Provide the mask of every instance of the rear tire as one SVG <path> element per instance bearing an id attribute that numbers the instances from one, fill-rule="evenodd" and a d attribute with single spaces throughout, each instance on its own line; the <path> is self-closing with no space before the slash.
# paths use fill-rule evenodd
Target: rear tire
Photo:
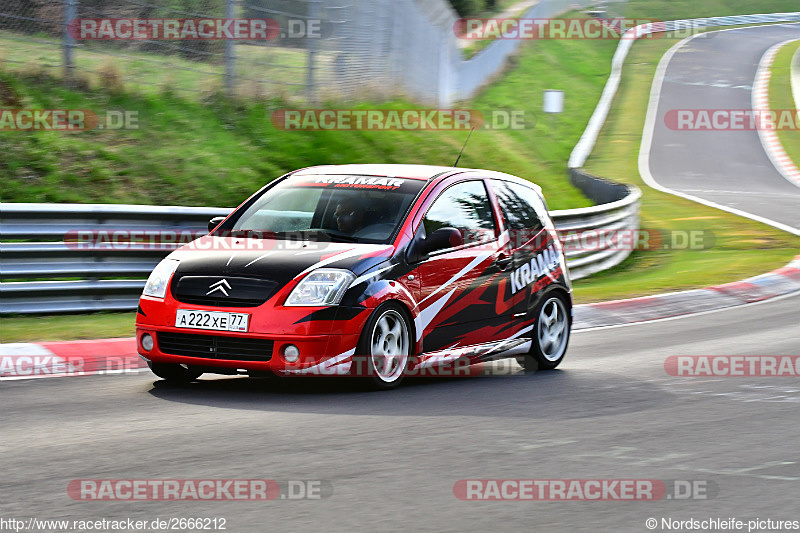
<path id="1" fill-rule="evenodd" d="M 413 344 L 409 319 L 401 306 L 392 302 L 387 302 L 378 307 L 369 318 L 359 341 L 351 368 L 351 375 L 363 379 L 362 383 L 373 389 L 385 390 L 397 387 L 402 381 L 407 369 Z"/>
<path id="2" fill-rule="evenodd" d="M 528 354 L 517 358 L 518 363 L 527 371 L 547 370 L 555 368 L 560 364 L 566 353 L 570 335 L 571 321 L 564 298 L 559 295 L 549 295 L 537 307 L 534 314 L 537 318 L 534 324 L 531 349 Z"/>
<path id="3" fill-rule="evenodd" d="M 148 365 L 153 373 L 159 377 L 169 382 L 176 383 L 188 383 L 194 381 L 201 376 L 203 372 L 192 369 L 191 367 L 187 368 L 180 364 L 162 363 L 156 363 L 148 361 Z"/>

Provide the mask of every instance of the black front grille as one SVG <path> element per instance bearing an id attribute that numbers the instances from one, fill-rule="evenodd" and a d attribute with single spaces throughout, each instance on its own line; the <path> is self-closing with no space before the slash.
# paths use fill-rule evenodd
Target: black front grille
<path id="1" fill-rule="evenodd" d="M 276 281 L 251 278 L 233 277 L 183 275 L 174 277 L 171 287 L 172 295 L 180 302 L 197 305 L 220 307 L 255 307 L 264 303 L 274 292 L 277 285 Z"/>
<path id="2" fill-rule="evenodd" d="M 271 359 L 273 347 L 273 340 L 248 338 L 214 335 L 165 332 L 158 332 L 157 337 L 158 346 L 163 353 L 177 355 L 217 360 L 232 360 L 265 362 Z"/>

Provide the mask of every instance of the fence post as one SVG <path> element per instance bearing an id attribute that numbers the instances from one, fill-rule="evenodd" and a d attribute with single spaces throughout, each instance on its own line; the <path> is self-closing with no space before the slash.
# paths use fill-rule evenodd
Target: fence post
<path id="1" fill-rule="evenodd" d="M 235 85 L 235 64 L 234 43 L 234 39 L 227 39 L 225 42 L 225 79 L 224 81 L 226 92 L 229 96 L 233 96 Z M 226 6 L 225 17 L 230 20 L 234 18 L 235 4 L 236 0 L 226 0 Z"/>
<path id="2" fill-rule="evenodd" d="M 316 56 L 318 52 L 318 42 L 319 35 L 310 37 L 308 28 L 311 23 L 319 19 L 319 6 L 320 0 L 311 0 L 308 5 L 308 17 L 306 21 L 306 30 L 305 37 L 307 45 L 307 57 L 308 55 L 306 74 L 306 99 L 311 105 L 316 104 L 316 77 L 315 73 L 316 67 Z"/>
<path id="3" fill-rule="evenodd" d="M 76 18 L 76 6 L 77 0 L 64 0 L 64 20 L 63 43 L 62 47 L 63 51 L 64 83 L 68 87 L 73 85 L 73 72 L 74 68 L 73 57 L 73 50 L 76 46 L 75 41 L 69 33 L 68 29 L 70 21 Z"/>

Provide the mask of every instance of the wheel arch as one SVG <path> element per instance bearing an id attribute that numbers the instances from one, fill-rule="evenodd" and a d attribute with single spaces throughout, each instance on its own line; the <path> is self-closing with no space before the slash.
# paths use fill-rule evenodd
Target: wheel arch
<path id="1" fill-rule="evenodd" d="M 573 303 L 571 291 L 562 285 L 557 283 L 551 283 L 549 286 L 541 290 L 535 298 L 531 298 L 528 307 L 528 312 L 532 312 L 548 298 L 549 296 L 554 295 L 560 296 L 564 301 L 567 306 L 569 312 L 568 314 L 570 325 L 572 324 L 572 315 Z"/>
<path id="2" fill-rule="evenodd" d="M 371 313 L 375 313 L 382 306 L 388 304 L 393 304 L 397 306 L 403 314 L 408 324 L 410 338 L 412 342 L 413 349 L 411 355 L 419 355 L 422 344 L 422 338 L 417 342 L 415 317 L 410 306 L 406 301 L 396 298 L 385 298 L 371 310 Z"/>

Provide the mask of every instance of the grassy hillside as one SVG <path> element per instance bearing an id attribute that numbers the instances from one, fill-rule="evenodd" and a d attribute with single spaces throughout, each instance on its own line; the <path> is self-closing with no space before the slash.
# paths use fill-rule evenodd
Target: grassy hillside
<path id="1" fill-rule="evenodd" d="M 110 110 L 138 112 L 139 130 L 70 133 L 0 131 L 0 201 L 95 202 L 234 206 L 263 184 L 286 171 L 305 166 L 330 163 L 387 162 L 451 164 L 466 136 L 464 132 L 329 131 L 289 132 L 276 130 L 269 121 L 272 111 L 291 106 L 280 100 L 232 102 L 214 92 L 219 86 L 199 73 L 180 71 L 159 73 L 173 81 L 165 82 L 156 73 L 139 70 L 147 61 L 121 66 L 102 56 L 78 53 L 77 62 L 84 91 L 64 90 L 56 76 L 59 62 L 60 48 L 52 45 L 25 45 L 0 32 L 0 57 L 10 60 L 0 64 L 0 107 L 91 109 L 101 115 Z M 526 44 L 505 74 L 474 100 L 456 105 L 490 114 L 493 110 L 525 111 L 527 129 L 519 131 L 480 131 L 472 137 L 461 165 L 505 171 L 528 178 L 542 185 L 553 209 L 584 206 L 590 203 L 566 181 L 565 162 L 595 106 L 607 76 L 616 41 L 603 41 L 541 41 Z M 630 0 L 626 8 L 628 17 L 671 18 L 797 9 L 796 0 L 763 0 L 756 5 L 742 0 Z M 540 113 L 543 89 L 565 89 L 567 110 L 554 121 Z M 405 101 L 376 105 L 364 102 L 355 107 L 402 109 L 414 107 Z M 196 93 L 155 90 L 160 82 L 166 86 L 197 87 Z M 340 103 L 328 103 L 325 107 L 346 107 Z"/>
<path id="2" fill-rule="evenodd" d="M 134 82 L 110 86 L 101 79 L 86 79 L 84 91 L 66 90 L 50 73 L 24 66 L 0 71 L 1 93 L 4 107 L 59 109 L 90 109 L 102 116 L 108 110 L 138 112 L 138 130 L 98 130 L 71 133 L 0 131 L 0 198 L 4 201 L 55 202 L 95 202 L 235 206 L 260 186 L 284 172 L 309 165 L 368 162 L 452 164 L 467 135 L 462 131 L 280 131 L 269 122 L 273 111 L 291 106 L 280 100 L 234 101 L 213 94 L 203 99 L 166 92 L 152 93 L 152 87 L 142 91 Z M 551 206 L 556 209 L 585 206 L 591 204 L 566 179 L 566 161 L 595 106 L 608 75 L 615 42 L 553 41 L 528 44 L 512 62 L 506 74 L 472 101 L 460 103 L 453 107 L 478 110 L 488 117 L 494 111 L 524 111 L 525 130 L 478 130 L 472 137 L 459 166 L 494 169 L 518 175 L 541 184 Z M 541 115 L 543 89 L 566 89 L 566 111 L 555 121 Z M 356 109 L 404 109 L 418 106 L 398 101 L 378 105 L 361 102 Z M 328 103 L 324 107 L 352 107 L 338 103 Z"/>

